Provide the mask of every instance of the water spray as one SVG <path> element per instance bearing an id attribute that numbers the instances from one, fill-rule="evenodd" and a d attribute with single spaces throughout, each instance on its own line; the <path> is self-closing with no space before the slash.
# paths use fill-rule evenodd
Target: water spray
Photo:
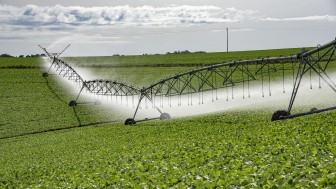
<path id="1" fill-rule="evenodd" d="M 132 99 L 132 107 L 135 107 L 133 117 L 126 119 L 125 125 L 131 125 L 139 122 L 157 119 L 168 119 L 172 116 L 164 111 L 162 111 L 173 106 L 182 107 L 184 103 L 189 107 L 197 105 L 201 106 L 206 102 L 204 98 L 210 98 L 212 103 L 217 103 L 220 99 L 218 94 L 224 94 L 225 102 L 240 98 L 236 94 L 240 93 L 243 100 L 251 98 L 254 94 L 258 85 L 261 98 L 265 99 L 268 96 L 273 96 L 277 90 L 272 89 L 271 82 L 271 74 L 277 74 L 282 80 L 282 85 L 278 86 L 280 93 L 285 94 L 285 89 L 288 84 L 292 85 L 291 89 L 292 91 L 289 102 L 288 109 L 276 111 L 272 117 L 272 121 L 291 118 L 336 109 L 336 107 L 330 107 L 319 110 L 315 108 L 308 112 L 292 114 L 292 109 L 303 78 L 306 74 L 310 74 L 309 77 L 310 88 L 312 88 L 312 73 L 317 74 L 320 89 L 322 79 L 335 93 L 336 91 L 336 86 L 327 71 L 330 63 L 335 61 L 335 57 L 336 39 L 326 44 L 319 46 L 312 50 L 308 51 L 304 50 L 296 55 L 262 58 L 221 63 L 203 67 L 174 75 L 160 80 L 152 85 L 139 89 L 128 84 L 113 80 L 92 80 L 86 81 L 69 65 L 57 57 L 47 52 L 45 48 L 40 47 L 44 50 L 53 61 L 51 67 L 54 67 L 58 73 L 69 80 L 81 83 L 81 88 L 75 100 L 70 101 L 69 105 L 72 106 L 78 105 L 77 100 L 81 93 L 85 90 L 92 94 L 100 96 L 109 96 L 117 102 L 121 104 L 129 104 L 128 100 Z M 147 109 L 150 107 L 159 114 L 157 117 L 137 119 L 140 110 Z M 285 77 L 292 74 L 292 82 Z"/>

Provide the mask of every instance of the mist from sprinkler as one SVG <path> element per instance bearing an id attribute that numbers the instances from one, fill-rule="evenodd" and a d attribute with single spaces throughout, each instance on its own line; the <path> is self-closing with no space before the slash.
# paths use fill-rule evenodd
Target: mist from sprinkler
<path id="1" fill-rule="evenodd" d="M 190 116 L 195 116 L 220 112 L 231 111 L 235 110 L 248 109 L 254 110 L 271 108 L 274 110 L 282 109 L 286 110 L 293 90 L 293 79 L 288 79 L 284 81 L 271 81 L 270 86 L 268 83 L 263 85 L 258 85 L 258 81 L 253 82 L 257 85 L 246 87 L 231 87 L 219 89 L 211 91 L 169 97 L 155 96 L 152 102 L 145 98 L 141 101 L 135 120 L 140 119 L 159 117 L 160 113 L 156 109 L 157 106 L 163 112 L 169 113 L 172 118 L 176 118 Z M 294 106 L 299 107 L 315 106 L 318 104 L 335 104 L 334 92 L 322 81 L 317 76 L 312 78 L 304 77 L 301 82 Z M 129 117 L 133 117 L 136 106 L 137 107 L 139 96 L 115 96 L 95 95 L 85 89 L 80 95 L 79 101 L 85 101 L 90 102 L 98 100 L 104 104 L 102 111 L 110 111 L 112 114 L 116 112 L 125 116 L 125 118 Z M 78 86 L 72 81 L 62 78 L 62 84 L 65 84 L 73 97 L 77 96 L 82 86 Z M 84 80 L 91 80 L 99 78 L 87 69 L 73 67 Z M 51 64 L 44 58 L 45 68 Z M 336 79 L 336 74 L 330 74 L 332 79 Z M 50 71 L 57 74 L 53 68 Z M 321 88 L 318 87 L 321 82 Z"/>

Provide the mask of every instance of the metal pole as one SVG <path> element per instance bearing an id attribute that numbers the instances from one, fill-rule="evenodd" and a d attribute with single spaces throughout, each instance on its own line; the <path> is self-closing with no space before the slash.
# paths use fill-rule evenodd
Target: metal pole
<path id="1" fill-rule="evenodd" d="M 227 38 L 227 53 L 228 51 L 228 47 L 229 43 L 228 39 L 229 41 L 228 36 L 228 28 L 226 28 Z"/>

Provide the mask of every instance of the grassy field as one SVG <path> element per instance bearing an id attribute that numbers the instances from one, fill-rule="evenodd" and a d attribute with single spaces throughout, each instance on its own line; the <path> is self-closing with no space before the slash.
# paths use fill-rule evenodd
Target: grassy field
<path id="1" fill-rule="evenodd" d="M 2 102 L 0 108 L 1 115 L 0 126 L 0 188 L 152 188 L 237 188 L 241 187 L 252 188 L 334 188 L 336 184 L 335 138 L 336 132 L 334 120 L 336 115 L 334 111 L 285 121 L 269 122 L 274 109 L 238 110 L 205 116 L 139 123 L 134 126 L 124 126 L 122 122 L 99 124 L 118 120 L 117 115 L 103 114 L 102 107 L 88 106 L 68 107 L 68 101 L 76 96 L 67 90 L 57 81 L 60 77 L 54 76 L 43 78 L 40 59 L 0 59 L 0 65 L 5 65 L 0 71 L 1 82 L 0 95 Z M 152 56 L 143 56 L 144 60 L 122 64 L 136 65 L 149 64 L 147 68 L 94 68 L 97 73 L 102 73 L 102 77 L 110 78 L 111 69 L 118 69 L 125 74 L 117 77 L 123 78 L 127 76 L 127 81 L 138 81 L 142 86 L 154 78 L 161 78 L 163 73 L 170 75 L 190 67 L 172 66 L 165 68 L 153 68 L 154 60 L 144 59 Z M 171 62 L 181 64 L 177 59 L 183 60 L 185 55 L 160 55 L 159 64 L 169 64 L 169 56 L 174 57 Z M 145 72 L 154 75 L 140 81 L 130 73 L 137 71 L 141 75 Z M 189 63 L 207 59 L 210 57 L 194 57 Z M 229 59 L 241 59 L 240 52 Z M 286 56 L 287 49 L 278 52 Z M 29 67 L 20 67 L 29 61 Z M 102 58 L 107 64 L 110 58 Z M 110 57 L 113 59 L 129 57 Z"/>

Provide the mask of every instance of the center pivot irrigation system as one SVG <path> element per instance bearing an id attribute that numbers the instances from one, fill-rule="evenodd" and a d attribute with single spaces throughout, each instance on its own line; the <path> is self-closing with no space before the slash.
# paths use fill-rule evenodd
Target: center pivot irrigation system
<path id="1" fill-rule="evenodd" d="M 251 97 L 250 92 L 251 87 L 256 85 L 261 85 L 261 93 L 264 98 L 265 93 L 272 96 L 271 85 L 271 75 L 282 79 L 283 89 L 283 93 L 285 93 L 285 83 L 288 82 L 288 76 L 292 76 L 293 87 L 289 104 L 287 110 L 279 110 L 274 113 L 271 119 L 272 121 L 292 118 L 336 109 L 336 106 L 320 109 L 313 108 L 307 112 L 293 114 L 291 113 L 302 79 L 306 75 L 310 77 L 310 83 L 314 73 L 318 78 L 320 89 L 322 80 L 336 93 L 336 85 L 331 78 L 328 72 L 329 67 L 335 66 L 336 60 L 336 40 L 333 41 L 309 50 L 303 48 L 301 52 L 295 55 L 276 57 L 271 57 L 236 61 L 221 63 L 203 67 L 174 75 L 175 76 L 168 77 L 146 87 L 140 89 L 125 83 L 113 80 L 96 80 L 86 81 L 68 64 L 58 58 L 69 45 L 60 53 L 49 53 L 46 49 L 40 46 L 47 54 L 52 61 L 51 65 L 47 72 L 43 73 L 43 77 L 47 77 L 50 68 L 54 67 L 58 73 L 60 75 L 79 84 L 81 87 L 80 91 L 75 100 L 69 103 L 70 106 L 76 106 L 78 98 L 81 93 L 84 89 L 90 92 L 99 95 L 112 96 L 123 98 L 132 99 L 133 106 L 135 97 L 137 105 L 133 117 L 126 119 L 125 125 L 130 125 L 138 122 L 156 119 L 169 119 L 170 115 L 159 110 L 163 107 L 164 102 L 168 102 L 168 106 L 172 105 L 172 97 L 176 97 L 178 106 L 182 105 L 182 98 L 187 99 L 188 105 L 192 105 L 196 96 L 199 104 L 204 104 L 203 99 L 206 92 L 210 93 L 212 97 L 212 101 L 218 100 L 219 93 L 226 91 L 226 100 L 234 99 L 233 93 L 234 87 L 241 87 L 243 99 Z M 137 114 L 143 100 L 150 101 L 155 109 L 160 113 L 160 117 L 135 120 Z M 228 97 L 231 90 L 232 97 Z M 159 106 L 155 105 L 159 102 Z"/>
<path id="2" fill-rule="evenodd" d="M 82 91 L 85 89 L 91 93 L 98 95 L 114 96 L 119 97 L 125 96 L 127 97 L 132 96 L 134 102 L 134 96 L 137 96 L 139 93 L 139 89 L 125 83 L 120 82 L 113 80 L 105 80 L 101 79 L 97 80 L 91 80 L 87 81 L 82 78 L 71 66 L 62 60 L 58 58 L 69 46 L 69 45 L 60 53 L 49 53 L 46 49 L 39 45 L 46 53 L 52 60 L 52 62 L 47 72 L 43 72 L 43 77 L 48 77 L 50 69 L 53 67 L 55 68 L 59 75 L 61 75 L 69 80 L 73 81 L 81 87 L 80 91 L 75 100 L 69 101 L 69 106 L 76 106 L 78 105 L 77 101 Z M 95 101 L 95 104 L 98 105 L 102 102 L 99 101 Z"/>

